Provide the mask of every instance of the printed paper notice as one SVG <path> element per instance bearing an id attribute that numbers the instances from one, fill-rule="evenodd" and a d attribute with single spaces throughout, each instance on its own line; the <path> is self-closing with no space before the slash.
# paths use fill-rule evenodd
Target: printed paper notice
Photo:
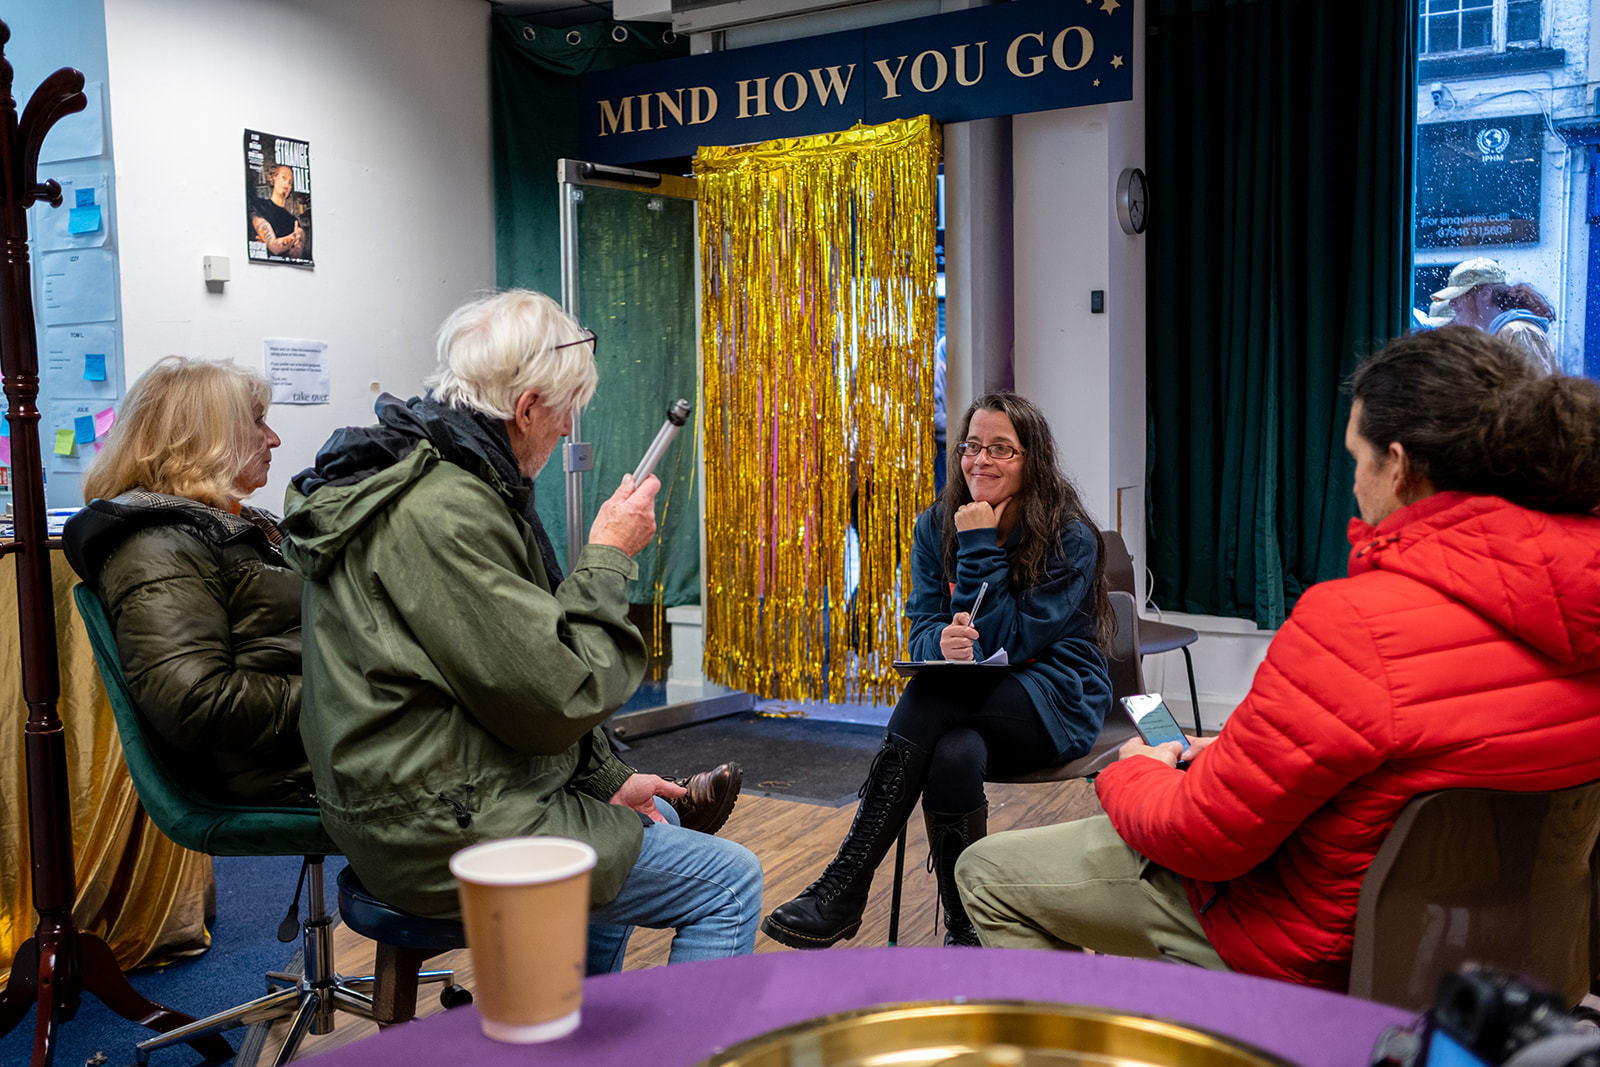
<path id="1" fill-rule="evenodd" d="M 299 339 L 267 338 L 265 342 L 265 373 L 272 385 L 272 401 L 276 404 L 329 404 L 330 382 L 326 351 L 327 342 Z"/>
<path id="2" fill-rule="evenodd" d="M 75 251 L 45 253 L 40 258 L 44 287 L 42 317 L 45 324 L 52 325 L 111 321 L 115 318 L 113 254 L 106 249 L 94 248 Z"/>
<path id="3" fill-rule="evenodd" d="M 40 334 L 41 362 L 44 394 L 55 399 L 115 399 L 119 394 L 120 373 L 114 325 L 47 326 Z"/>
<path id="4" fill-rule="evenodd" d="M 41 148 L 38 162 L 45 163 L 99 156 L 104 153 L 104 133 L 103 82 L 86 82 L 84 89 L 86 105 L 82 112 L 64 116 L 47 134 Z"/>
<path id="5" fill-rule="evenodd" d="M 42 201 L 36 203 L 31 210 L 35 245 L 41 252 L 107 246 L 109 239 L 109 205 L 107 199 L 108 179 L 104 173 L 61 174 L 55 173 L 51 175 L 62 187 L 63 202 L 59 208 Z"/>

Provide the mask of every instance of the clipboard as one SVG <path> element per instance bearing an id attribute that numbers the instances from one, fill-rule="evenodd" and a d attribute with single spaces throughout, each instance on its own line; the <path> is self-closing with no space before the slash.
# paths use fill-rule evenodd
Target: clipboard
<path id="1" fill-rule="evenodd" d="M 934 660 L 932 661 L 894 661 L 892 665 L 897 674 L 903 677 L 912 677 L 924 670 L 947 669 L 966 671 L 1009 671 L 1013 664 L 975 661 Z"/>

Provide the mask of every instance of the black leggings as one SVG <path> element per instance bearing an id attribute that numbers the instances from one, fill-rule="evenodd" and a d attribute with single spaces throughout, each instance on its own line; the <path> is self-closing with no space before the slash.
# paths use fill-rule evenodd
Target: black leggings
<path id="1" fill-rule="evenodd" d="M 1024 688 L 1011 673 L 974 669 L 970 677 L 954 668 L 924 671 L 912 679 L 893 712 L 887 729 L 930 752 L 929 768 L 923 791 L 924 810 L 956 815 L 978 809 L 985 801 L 983 782 L 987 769 L 1000 774 L 1024 773 L 1065 762 Z"/>

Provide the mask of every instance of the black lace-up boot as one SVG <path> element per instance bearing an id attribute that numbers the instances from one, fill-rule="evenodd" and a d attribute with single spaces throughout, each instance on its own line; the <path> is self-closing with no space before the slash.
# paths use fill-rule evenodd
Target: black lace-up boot
<path id="1" fill-rule="evenodd" d="M 946 932 L 944 945 L 979 946 L 980 942 L 960 898 L 955 877 L 956 862 L 965 847 L 986 836 L 987 820 L 987 803 L 964 814 L 947 814 L 923 810 L 930 849 L 928 868 L 935 874 L 938 898 L 942 905 Z"/>
<path id="2" fill-rule="evenodd" d="M 907 820 L 923 784 L 928 762 L 928 752 L 901 736 L 890 734 L 877 754 L 859 794 L 862 798 L 849 833 L 823 874 L 796 898 L 775 909 L 763 920 L 762 929 L 768 936 L 788 946 L 805 949 L 825 947 L 854 936 L 859 928 L 873 874 Z"/>

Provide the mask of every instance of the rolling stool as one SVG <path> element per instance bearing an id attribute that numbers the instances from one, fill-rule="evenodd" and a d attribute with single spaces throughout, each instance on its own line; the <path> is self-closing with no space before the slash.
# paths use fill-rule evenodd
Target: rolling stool
<path id="1" fill-rule="evenodd" d="M 462 923 L 452 920 L 420 917 L 401 910 L 374 897 L 364 886 L 348 864 L 337 877 L 340 917 L 349 928 L 378 944 L 372 984 L 373 1019 L 383 1026 L 408 1021 L 415 1016 L 419 982 L 444 982 L 439 1001 L 446 1009 L 473 1002 L 470 991 L 454 983 L 452 970 L 419 971 L 422 964 L 429 958 L 448 951 L 467 947 Z"/>

